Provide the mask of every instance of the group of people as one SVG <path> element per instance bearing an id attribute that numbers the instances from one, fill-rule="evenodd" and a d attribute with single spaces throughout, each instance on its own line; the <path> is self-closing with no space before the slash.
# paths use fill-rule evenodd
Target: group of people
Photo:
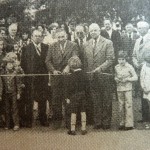
<path id="1" fill-rule="evenodd" d="M 142 121 L 146 123 L 146 128 L 149 128 L 150 104 L 150 68 L 150 43 L 149 24 L 144 21 L 138 22 L 136 31 L 131 23 L 125 25 L 126 32 L 123 34 L 113 29 L 111 20 L 105 18 L 103 30 L 98 24 L 93 23 L 89 26 L 82 24 L 77 25 L 74 30 L 67 31 L 63 25 L 59 27 L 57 23 L 53 23 L 50 27 L 50 31 L 45 34 L 41 25 L 32 29 L 31 38 L 28 32 L 23 32 L 21 38 L 17 36 L 17 24 L 13 23 L 8 28 L 8 37 L 3 35 L 4 30 L 1 28 L 0 47 L 1 82 L 0 80 L 1 119 L 4 121 L 4 126 L 6 130 L 11 128 L 15 131 L 22 127 L 32 128 L 33 120 L 33 109 L 34 101 L 38 101 L 38 118 L 42 126 L 48 127 L 50 122 L 47 120 L 51 118 L 54 129 L 60 129 L 63 119 L 68 130 L 68 134 L 72 135 L 76 135 L 76 126 L 80 121 L 81 127 L 81 134 L 84 135 L 87 133 L 86 124 L 91 124 L 96 129 L 102 129 L 106 130 L 111 128 L 112 108 L 112 102 L 114 98 L 118 99 L 119 105 L 120 130 L 130 130 L 134 128 L 134 121 L 132 101 L 132 91 L 138 92 L 140 96 L 142 104 Z M 46 112 L 47 106 L 47 100 L 49 103 L 49 118 Z"/>

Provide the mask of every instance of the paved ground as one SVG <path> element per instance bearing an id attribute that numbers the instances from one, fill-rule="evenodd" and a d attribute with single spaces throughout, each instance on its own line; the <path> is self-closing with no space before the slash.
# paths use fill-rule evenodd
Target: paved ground
<path id="1" fill-rule="evenodd" d="M 118 113 L 117 101 L 113 101 L 113 112 L 112 125 L 112 129 L 107 131 L 99 130 L 97 131 L 93 130 L 91 126 L 88 126 L 88 134 L 84 136 L 80 135 L 80 131 L 78 131 L 76 136 L 70 136 L 66 134 L 67 130 L 63 128 L 59 130 L 56 131 L 52 130 L 51 126 L 48 128 L 42 128 L 38 126 L 35 126 L 32 130 L 30 129 L 22 129 L 18 132 L 13 132 L 12 130 L 6 131 L 2 129 L 0 129 L 0 150 L 150 150 L 150 130 L 145 130 L 143 125 L 139 123 L 135 123 L 135 127 L 137 128 L 131 131 L 118 131 Z M 135 122 L 137 122 L 137 120 L 141 119 L 140 104 L 140 100 L 136 99 L 134 99 L 134 106 Z"/>

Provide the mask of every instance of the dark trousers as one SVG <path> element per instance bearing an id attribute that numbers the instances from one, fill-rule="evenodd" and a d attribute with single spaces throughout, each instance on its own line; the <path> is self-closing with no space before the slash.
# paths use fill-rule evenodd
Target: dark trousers
<path id="1" fill-rule="evenodd" d="M 11 117 L 13 120 L 14 127 L 15 125 L 19 126 L 19 121 L 18 106 L 17 97 L 15 93 L 6 93 L 5 96 L 5 112 L 6 126 L 7 127 L 9 128 L 11 123 Z"/>
<path id="2" fill-rule="evenodd" d="M 104 127 L 107 126 L 111 126 L 112 108 L 112 91 L 110 87 L 112 86 L 111 83 L 112 83 L 110 77 L 108 76 L 96 74 L 93 74 L 91 79 L 90 77 L 90 90 L 93 103 L 94 113 L 94 124 L 95 126 L 99 126 L 103 125 Z"/>
<path id="3" fill-rule="evenodd" d="M 62 104 L 64 100 L 64 88 L 63 88 L 64 86 L 63 75 L 58 75 L 60 76 L 51 76 L 51 80 L 52 96 L 52 106 L 53 116 L 53 120 L 54 126 L 56 123 L 59 127 L 61 125 L 62 117 Z"/>
<path id="4" fill-rule="evenodd" d="M 34 100 L 31 93 L 32 93 L 31 91 L 28 90 L 24 91 L 24 92 L 21 99 L 20 106 L 20 118 L 21 124 L 23 124 L 32 125 L 33 119 L 33 106 Z M 46 107 L 46 100 L 44 97 L 43 99 L 41 98 L 45 96 L 41 96 L 39 97 L 40 99 L 38 102 L 38 111 L 40 123 L 42 124 L 46 122 L 47 122 Z"/>
<path id="5" fill-rule="evenodd" d="M 142 102 L 142 120 L 143 122 L 150 122 L 150 114 L 149 114 L 149 110 L 150 110 L 149 105 L 148 105 L 148 100 L 147 100 L 143 98 L 141 99 L 141 102 Z M 143 94 L 142 94 L 143 95 Z M 143 96 L 142 97 L 143 97 Z"/>
<path id="6" fill-rule="evenodd" d="M 20 122 L 20 124 L 24 126 L 27 125 L 31 126 L 32 125 L 33 115 L 33 100 L 32 93 L 31 89 L 32 91 L 31 87 L 27 87 L 26 85 L 26 87 L 23 91 L 21 97 L 21 99 L 19 105 Z"/>

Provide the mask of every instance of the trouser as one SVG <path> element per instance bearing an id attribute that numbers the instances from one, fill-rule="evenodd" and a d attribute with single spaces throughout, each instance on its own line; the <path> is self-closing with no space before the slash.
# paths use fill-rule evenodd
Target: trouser
<path id="1" fill-rule="evenodd" d="M 6 126 L 7 127 L 9 128 L 10 127 L 11 119 L 11 115 L 12 117 L 14 126 L 19 126 L 19 120 L 18 107 L 17 98 L 16 94 L 8 93 L 6 93 L 5 96 L 5 112 Z"/>
<path id="2" fill-rule="evenodd" d="M 141 106 L 146 106 L 144 110 L 144 107 L 143 107 L 144 119 L 143 122 L 150 122 L 150 101 L 148 99 L 142 98 L 142 102 L 144 105 Z M 146 104 L 146 105 L 145 104 Z"/>
<path id="3" fill-rule="evenodd" d="M 48 117 L 51 118 L 52 118 L 53 114 L 52 109 L 52 90 L 50 85 L 48 88 L 48 98 L 49 108 Z"/>
<path id="4" fill-rule="evenodd" d="M 110 86 L 111 88 L 110 82 L 111 84 L 109 77 L 105 76 L 100 76 L 99 74 L 96 74 L 92 75 L 90 88 L 92 100 L 93 101 L 94 115 L 94 124 L 95 126 L 99 126 L 103 125 L 105 128 L 105 126 L 109 127 L 111 126 L 112 108 L 112 92 Z"/>
<path id="5" fill-rule="evenodd" d="M 143 93 L 142 96 L 141 100 L 142 108 L 142 121 L 145 122 L 149 122 L 150 120 L 150 116 L 149 118 L 150 115 L 148 114 L 149 110 L 149 107 L 148 100 L 147 100 L 143 98 Z"/>
<path id="6" fill-rule="evenodd" d="M 21 99 L 19 103 L 19 108 L 20 120 L 20 124 L 23 125 L 32 125 L 33 119 L 33 106 L 34 100 L 32 96 L 33 92 L 32 94 L 32 90 L 30 86 L 26 86 L 26 87 L 22 92 Z"/>
<path id="7" fill-rule="evenodd" d="M 132 91 L 118 91 L 117 94 L 118 92 L 119 107 L 120 122 L 120 126 L 131 127 L 135 126 L 134 125 L 133 114 L 132 99 Z"/>
<path id="8" fill-rule="evenodd" d="M 54 126 L 57 125 L 55 126 L 59 126 L 61 125 L 62 117 L 62 104 L 64 100 L 64 95 L 63 80 L 63 76 L 59 75 L 61 76 L 52 76 L 51 79 L 52 95 L 52 104 L 53 120 Z"/>

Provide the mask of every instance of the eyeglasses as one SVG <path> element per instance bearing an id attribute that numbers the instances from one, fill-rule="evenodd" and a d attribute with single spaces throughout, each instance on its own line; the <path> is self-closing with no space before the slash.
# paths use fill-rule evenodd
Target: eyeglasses
<path id="1" fill-rule="evenodd" d="M 83 34 L 85 32 L 76 32 L 76 34 Z"/>

